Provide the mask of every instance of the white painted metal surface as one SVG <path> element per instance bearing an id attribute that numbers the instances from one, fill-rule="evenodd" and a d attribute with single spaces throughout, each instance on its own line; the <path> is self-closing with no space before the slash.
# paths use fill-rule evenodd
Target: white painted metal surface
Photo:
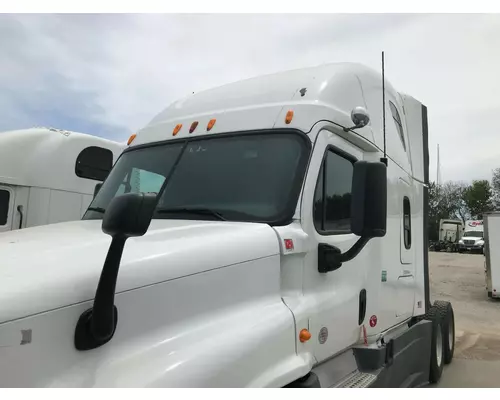
<path id="1" fill-rule="evenodd" d="M 486 281 L 487 291 L 494 298 L 500 298 L 500 246 L 498 245 L 500 242 L 500 212 L 491 212 L 484 215 L 485 253 Z"/>
<path id="2" fill-rule="evenodd" d="M 145 236 L 127 241 L 117 283 L 118 329 L 110 342 L 94 350 L 81 352 L 74 349 L 74 330 L 80 314 L 90 307 L 111 238 L 100 232 L 101 220 L 61 223 L 0 235 L 0 323 L 0 386 L 252 386 L 283 386 L 308 373 L 315 365 L 344 352 L 359 343 L 361 327 L 358 323 L 360 289 L 368 292 L 366 316 L 362 324 L 366 329 L 368 342 L 373 343 L 384 332 L 415 315 L 424 314 L 423 217 L 424 144 L 421 104 L 409 96 L 401 96 L 386 82 L 386 97 L 399 111 L 404 131 L 401 137 L 386 106 L 388 174 L 387 236 L 371 240 L 359 255 L 334 272 L 318 274 L 318 243 L 329 243 L 345 251 L 358 239 L 353 233 L 325 235 L 316 230 L 313 219 L 314 194 L 324 153 L 331 145 L 357 160 L 379 161 L 383 149 L 380 75 L 364 67 L 350 64 L 339 64 L 283 73 L 240 82 L 191 96 L 172 105 L 141 130 L 130 147 L 182 138 L 261 129 L 292 128 L 306 133 L 313 147 L 293 220 L 289 225 L 272 227 L 261 223 L 154 220 Z M 343 132 L 342 126 L 351 126 L 350 113 L 355 106 L 364 106 L 371 115 L 371 124 L 354 132 Z M 411 201 L 412 247 L 402 247 L 402 200 L 406 195 Z M 338 383 L 342 386 L 365 386 L 374 378 L 350 369 L 351 380 Z M 298 333 L 307 328 L 312 335 L 311 341 L 299 342 Z M 31 331 L 32 342 L 21 345 L 22 332 Z M 217 119 L 213 129 L 207 133 L 206 125 L 211 118 Z M 284 118 L 290 109 L 295 114 L 289 125 Z M 192 134 L 187 131 L 194 120 L 200 124 Z M 174 138 L 172 131 L 180 122 L 184 126 Z M 293 239 L 293 248 L 287 249 L 284 241 Z"/>

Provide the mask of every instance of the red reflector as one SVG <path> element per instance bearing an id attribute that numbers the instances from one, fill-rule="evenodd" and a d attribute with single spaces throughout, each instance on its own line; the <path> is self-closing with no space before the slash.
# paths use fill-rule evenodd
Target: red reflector
<path id="1" fill-rule="evenodd" d="M 194 122 L 193 122 L 189 130 L 189 133 L 195 132 L 194 131 L 198 125 L 198 122 L 196 121 Z"/>
<path id="2" fill-rule="evenodd" d="M 285 239 L 284 241 L 286 250 L 293 250 L 294 248 L 293 240 L 291 239 Z"/>

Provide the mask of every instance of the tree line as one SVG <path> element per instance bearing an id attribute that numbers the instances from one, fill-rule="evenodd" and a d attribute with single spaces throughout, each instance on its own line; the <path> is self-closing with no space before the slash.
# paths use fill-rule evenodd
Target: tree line
<path id="1" fill-rule="evenodd" d="M 439 185 L 435 182 L 431 182 L 429 188 L 429 240 L 438 240 L 438 231 L 440 219 L 459 219 L 463 222 L 470 219 L 483 219 L 483 213 L 496 210 L 500 210 L 500 168 L 496 168 L 493 172 L 491 183 L 487 180 L 474 180 L 470 184 L 458 181 L 449 181 Z"/>

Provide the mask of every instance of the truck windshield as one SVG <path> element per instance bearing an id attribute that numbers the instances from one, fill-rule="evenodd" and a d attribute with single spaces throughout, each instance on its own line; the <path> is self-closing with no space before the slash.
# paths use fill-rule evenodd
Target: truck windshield
<path id="1" fill-rule="evenodd" d="M 101 219 L 111 200 L 116 196 L 126 193 L 152 192 L 158 195 L 158 203 L 153 219 L 198 219 L 261 222 L 280 224 L 290 220 L 293 215 L 305 172 L 311 145 L 305 135 L 293 132 L 262 132 L 257 134 L 223 135 L 206 138 L 185 140 L 139 148 L 124 153 L 119 159 L 82 219 Z"/>
<path id="2" fill-rule="evenodd" d="M 464 232 L 464 237 L 475 237 L 482 238 L 483 236 L 483 232 L 481 231 L 468 231 Z"/>

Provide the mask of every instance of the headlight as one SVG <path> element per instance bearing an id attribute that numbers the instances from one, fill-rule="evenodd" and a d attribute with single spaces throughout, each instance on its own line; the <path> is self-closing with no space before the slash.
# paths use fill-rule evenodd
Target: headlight
<path id="1" fill-rule="evenodd" d="M 457 242 L 460 244 L 464 244 L 463 240 L 461 239 Z"/>
<path id="2" fill-rule="evenodd" d="M 483 246 L 484 244 L 484 240 L 480 240 L 476 242 L 476 246 L 477 245 Z"/>

